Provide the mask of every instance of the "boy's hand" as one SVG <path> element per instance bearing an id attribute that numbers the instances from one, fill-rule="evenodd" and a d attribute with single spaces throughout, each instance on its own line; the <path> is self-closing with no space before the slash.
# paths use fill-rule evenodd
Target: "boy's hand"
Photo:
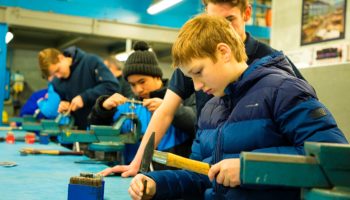
<path id="1" fill-rule="evenodd" d="M 41 101 L 45 99 L 42 97 L 40 98 L 36 101 L 37 104 Z"/>
<path id="2" fill-rule="evenodd" d="M 211 181 L 216 177 L 216 181 L 218 184 L 222 184 L 227 187 L 235 187 L 239 185 L 240 185 L 240 159 L 236 158 L 237 159 L 225 159 L 216 164 L 211 167 L 208 173 L 208 176 Z"/>
<path id="3" fill-rule="evenodd" d="M 131 161 L 130 165 L 117 165 L 111 168 L 108 168 L 98 173 L 104 176 L 107 176 L 112 173 L 122 173 L 121 176 L 125 178 L 125 177 L 134 176 L 138 173 L 139 167 L 139 165 L 137 165 L 132 162 Z"/>
<path id="4" fill-rule="evenodd" d="M 15 122 L 10 122 L 10 125 L 9 123 L 10 127 L 14 128 L 17 127 L 17 123 Z"/>
<path id="5" fill-rule="evenodd" d="M 59 114 L 60 113 L 64 113 L 69 110 L 70 104 L 70 102 L 66 101 L 60 101 L 60 103 L 58 109 Z"/>
<path id="6" fill-rule="evenodd" d="M 71 100 L 71 104 L 70 107 L 71 111 L 75 111 L 83 107 L 84 105 L 84 103 L 82 97 L 79 95 L 75 97 Z"/>
<path id="7" fill-rule="evenodd" d="M 120 105 L 125 103 L 127 99 L 127 98 L 122 95 L 118 93 L 114 93 L 114 94 L 105 100 L 102 105 L 104 109 L 109 110 L 110 110 Z"/>
<path id="8" fill-rule="evenodd" d="M 142 174 L 137 174 L 131 181 L 128 191 L 132 199 L 138 199 L 136 200 L 143 199 L 151 199 L 154 195 L 156 192 L 156 184 L 154 180 Z M 148 188 L 144 188 L 144 184 L 146 180 L 147 182 L 147 187 Z"/>
<path id="9" fill-rule="evenodd" d="M 150 99 L 144 99 L 143 102 L 143 106 L 147 107 L 148 110 L 153 113 L 161 104 L 163 101 L 163 99 L 157 98 L 152 98 Z"/>

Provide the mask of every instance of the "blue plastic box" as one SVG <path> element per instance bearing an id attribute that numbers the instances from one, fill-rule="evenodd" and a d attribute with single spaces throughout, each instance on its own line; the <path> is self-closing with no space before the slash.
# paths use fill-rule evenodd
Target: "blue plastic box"
<path id="1" fill-rule="evenodd" d="M 103 200 L 104 198 L 104 181 L 102 181 L 102 186 L 98 187 L 85 185 L 75 184 L 69 184 L 68 189 L 68 200 Z"/>

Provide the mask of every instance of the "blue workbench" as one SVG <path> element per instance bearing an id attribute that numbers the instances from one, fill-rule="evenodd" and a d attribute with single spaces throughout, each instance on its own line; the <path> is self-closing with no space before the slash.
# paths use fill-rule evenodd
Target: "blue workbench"
<path id="1" fill-rule="evenodd" d="M 32 144 L 27 144 L 23 142 L 17 142 L 14 144 L 8 144 L 5 142 L 0 142 L 0 162 L 7 161 L 12 161 L 18 164 L 14 167 L 4 167 L 0 166 L 0 200 L 14 200 L 18 199 L 33 200 L 62 200 L 67 199 L 69 179 L 73 176 L 78 176 L 82 172 L 92 172 L 94 173 L 102 170 L 108 166 L 100 164 L 79 164 L 73 162 L 76 161 L 89 158 L 82 156 L 65 156 L 43 155 L 33 155 L 21 156 L 19 150 L 25 147 L 28 147 L 40 149 L 51 149 L 67 151 L 67 149 L 54 143 L 51 143 L 47 145 L 42 145 L 38 143 Z M 116 199 L 120 200 L 125 199 L 130 199 L 127 190 L 131 179 L 114 176 L 115 177 L 105 177 L 105 189 L 104 196 L 106 200 L 112 200 Z M 7 133 L 4 131 L 0 131 L 0 136 L 3 137 Z M 15 132 L 15 135 L 24 135 L 24 132 Z"/>

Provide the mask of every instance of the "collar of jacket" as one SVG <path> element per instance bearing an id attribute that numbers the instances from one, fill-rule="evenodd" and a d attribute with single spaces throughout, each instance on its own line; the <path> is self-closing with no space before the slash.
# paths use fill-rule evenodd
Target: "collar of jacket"
<path id="1" fill-rule="evenodd" d="M 68 48 L 63 51 L 63 55 L 67 57 L 71 57 L 72 59 L 72 65 L 70 67 L 71 72 L 73 72 L 76 67 L 85 54 L 85 52 L 78 48 L 74 46 Z"/>
<path id="2" fill-rule="evenodd" d="M 246 55 L 247 53 L 248 57 L 250 57 L 256 53 L 258 45 L 258 42 L 252 37 L 251 37 L 250 33 L 246 32 L 246 41 L 245 39 L 244 43 L 246 50 Z"/>
<path id="3" fill-rule="evenodd" d="M 165 95 L 167 89 L 168 83 L 168 79 L 162 79 L 163 84 L 161 88 L 157 90 L 150 92 L 150 98 L 159 98 L 163 99 Z M 137 98 L 135 99 L 142 100 L 141 98 Z"/>
<path id="4" fill-rule="evenodd" d="M 283 53 L 279 51 L 271 54 L 253 62 L 244 72 L 238 80 L 228 85 L 224 90 L 225 94 L 230 95 L 238 96 L 240 92 L 240 91 L 244 90 L 243 85 L 247 84 L 247 83 L 250 79 L 246 77 L 248 77 L 255 71 L 260 68 L 265 67 L 275 66 L 278 68 L 280 68 L 285 71 L 290 72 L 291 70 L 290 66 L 285 67 L 286 63 L 288 65 L 286 62 L 286 59 Z"/>
<path id="5" fill-rule="evenodd" d="M 168 79 L 162 79 L 162 82 L 163 84 L 161 88 L 150 93 L 150 98 L 159 98 L 163 99 L 165 95 L 167 89 L 168 83 Z"/>

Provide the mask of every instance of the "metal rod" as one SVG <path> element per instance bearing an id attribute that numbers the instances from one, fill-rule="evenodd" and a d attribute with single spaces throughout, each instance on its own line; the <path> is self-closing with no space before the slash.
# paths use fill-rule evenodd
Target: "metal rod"
<path id="1" fill-rule="evenodd" d="M 143 101 L 141 101 L 133 99 L 127 99 L 126 102 L 138 104 L 143 104 Z"/>

